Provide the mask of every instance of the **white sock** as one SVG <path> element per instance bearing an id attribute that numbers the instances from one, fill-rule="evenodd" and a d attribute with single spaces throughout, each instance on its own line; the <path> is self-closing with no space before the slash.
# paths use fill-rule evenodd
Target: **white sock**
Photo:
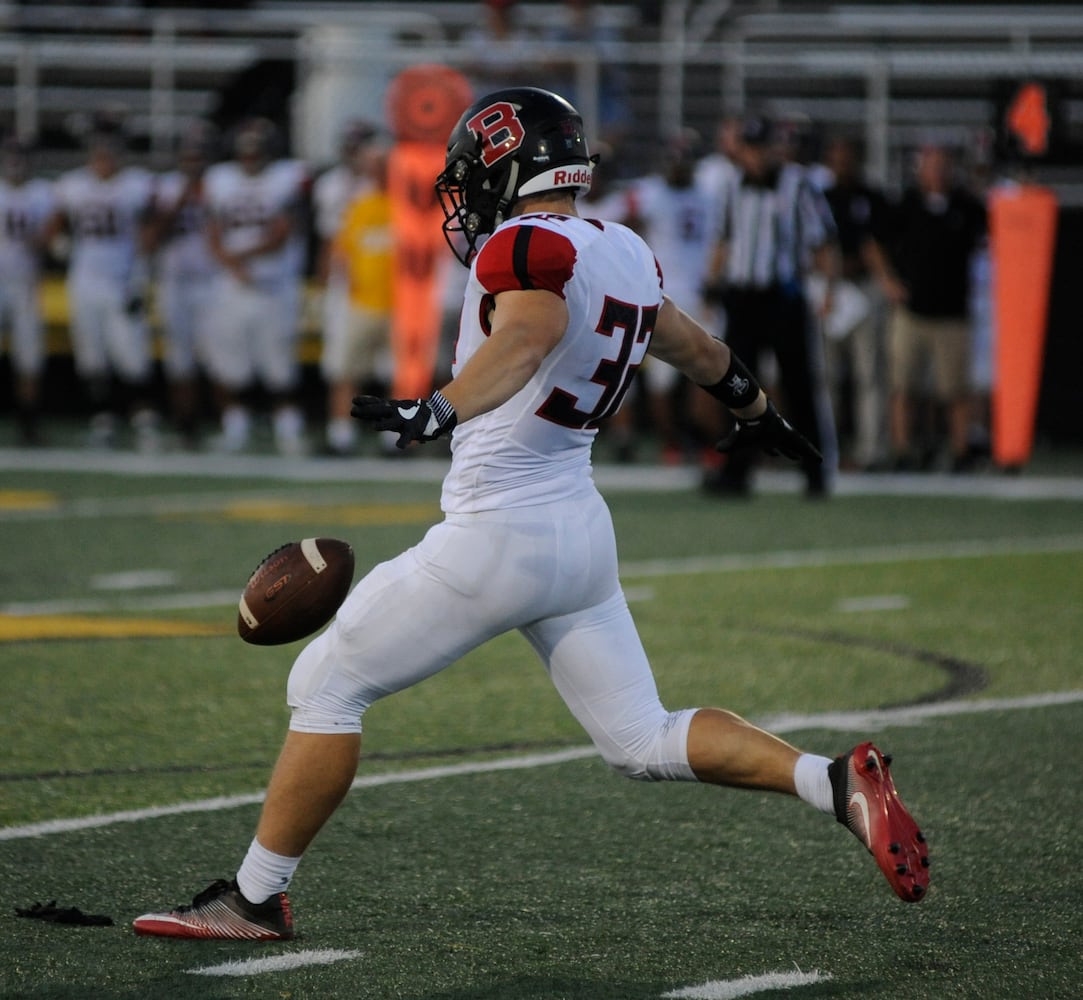
<path id="1" fill-rule="evenodd" d="M 229 445 L 239 450 L 247 445 L 250 433 L 251 421 L 250 414 L 246 408 L 236 405 L 230 405 L 224 411 L 221 419 L 224 438 Z"/>
<path id="2" fill-rule="evenodd" d="M 352 418 L 334 418 L 327 423 L 326 434 L 328 444 L 334 449 L 340 451 L 349 451 L 355 447 L 358 435 L 358 422 Z"/>
<path id="3" fill-rule="evenodd" d="M 251 903 L 262 903 L 272 896 L 286 890 L 300 861 L 300 857 L 292 858 L 279 855 L 267 850 L 254 837 L 235 879 L 241 892 Z"/>
<path id="4" fill-rule="evenodd" d="M 794 778 L 797 794 L 803 800 L 823 812 L 831 815 L 835 814 L 833 791 L 828 772 L 828 768 L 832 761 L 828 758 L 807 753 L 800 756 L 795 765 Z"/>

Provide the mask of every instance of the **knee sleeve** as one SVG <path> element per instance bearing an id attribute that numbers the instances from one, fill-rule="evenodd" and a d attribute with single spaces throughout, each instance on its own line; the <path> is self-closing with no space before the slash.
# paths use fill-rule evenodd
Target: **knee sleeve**
<path id="1" fill-rule="evenodd" d="M 605 762 L 619 774 L 636 780 L 655 781 L 697 781 L 688 761 L 687 752 L 688 731 L 695 709 L 688 709 L 675 712 L 663 712 L 649 723 L 632 731 L 597 744 Z"/>

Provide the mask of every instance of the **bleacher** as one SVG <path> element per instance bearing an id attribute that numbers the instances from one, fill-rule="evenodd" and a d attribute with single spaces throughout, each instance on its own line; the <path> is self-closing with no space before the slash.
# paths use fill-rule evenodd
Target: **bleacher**
<path id="1" fill-rule="evenodd" d="M 777 113 L 801 115 L 824 127 L 843 128 L 865 136 L 871 172 L 887 183 L 897 179 L 901 154 L 919 137 L 935 131 L 964 145 L 985 142 L 1005 82 L 1032 76 L 1057 80 L 1064 90 L 1066 124 L 1076 145 L 1083 144 L 1083 5 L 815 5 L 793 2 L 755 3 L 720 0 L 663 0 L 658 3 L 599 4 L 599 12 L 625 39 L 613 52 L 626 71 L 636 127 L 627 151 L 630 173 L 645 165 L 650 139 L 679 120 L 709 133 L 720 114 L 753 106 Z M 380 111 L 380 86 L 410 62 L 445 62 L 469 72 L 464 34 L 478 22 L 483 2 L 412 2 L 401 3 L 263 2 L 238 8 L 111 5 L 0 4 L 0 124 L 43 141 L 46 170 L 60 170 L 78 156 L 77 133 L 85 116 L 103 105 L 124 107 L 136 150 L 153 164 L 167 162 L 175 135 L 195 117 L 231 118 L 258 101 L 269 78 L 280 81 L 273 99 L 298 155 L 319 161 L 329 156 L 332 138 L 326 124 L 344 116 L 350 100 L 370 113 Z M 598 54 L 583 46 L 569 48 L 588 120 L 597 109 L 587 88 L 597 80 Z M 519 20 L 538 31 L 558 16 L 559 3 L 522 1 Z M 533 58 L 553 55 L 551 48 L 521 54 L 526 74 Z M 1073 184 L 1069 197 L 1083 200 Z"/>

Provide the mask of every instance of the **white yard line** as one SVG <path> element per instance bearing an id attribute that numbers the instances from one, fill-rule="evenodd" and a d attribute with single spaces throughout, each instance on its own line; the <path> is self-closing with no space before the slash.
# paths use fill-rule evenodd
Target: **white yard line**
<path id="1" fill-rule="evenodd" d="M 1051 693 L 1009 699 L 947 702 L 895 709 L 800 715 L 790 713 L 756 721 L 763 727 L 780 734 L 801 730 L 824 729 L 842 732 L 856 730 L 869 732 L 899 725 L 913 725 L 930 718 L 989 712 L 1050 707 L 1083 701 L 1083 690 Z M 265 794 L 261 791 L 242 795 L 224 796 L 171 805 L 67 819 L 48 820 L 30 824 L 0 828 L 0 841 L 19 840 L 53 834 L 74 832 L 183 814 L 219 811 L 261 803 Z M 358 789 L 512 770 L 523 770 L 593 757 L 597 751 L 591 746 L 582 746 L 550 753 L 519 756 L 363 776 L 354 781 L 351 788 Z"/>
<path id="2" fill-rule="evenodd" d="M 1012 539 L 991 539 L 951 542 L 905 543 L 898 545 L 785 551 L 671 559 L 628 561 L 621 568 L 622 577 L 628 579 L 773 569 L 810 568 L 948 559 L 968 559 L 995 556 L 1082 552 L 1083 538 L 1082 534 Z M 96 597 L 0 603 L 0 615 L 22 616 L 138 612 L 228 606 L 236 603 L 241 589 L 236 586 L 203 592 L 138 596 L 127 594 L 113 599 Z M 629 600 L 643 600 L 646 588 L 629 588 Z"/>
<path id="3" fill-rule="evenodd" d="M 896 545 L 783 551 L 684 558 L 625 561 L 621 568 L 622 576 L 633 578 L 768 569 L 818 568 L 832 566 L 855 565 L 948 559 L 984 558 L 991 556 L 1083 552 L 1083 534 L 1028 538 L 967 540 L 952 542 L 904 543 Z"/>
<path id="4" fill-rule="evenodd" d="M 709 982 L 695 986 L 686 987 L 662 994 L 662 998 L 682 998 L 682 1000 L 733 1000 L 758 993 L 811 985 L 833 979 L 830 974 L 815 971 L 804 973 L 798 970 L 793 972 L 775 972 L 746 976 L 736 979 Z"/>
<path id="5" fill-rule="evenodd" d="M 316 965 L 325 965 L 360 957 L 362 952 L 354 950 L 326 949 L 290 952 L 268 957 L 232 961 L 208 967 L 200 967 L 184 970 L 189 974 L 209 976 L 248 976 L 272 972 L 290 971 L 298 968 Z"/>

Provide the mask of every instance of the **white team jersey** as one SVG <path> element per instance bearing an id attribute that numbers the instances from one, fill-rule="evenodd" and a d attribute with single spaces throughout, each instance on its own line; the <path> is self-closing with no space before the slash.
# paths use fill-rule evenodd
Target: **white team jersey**
<path id="1" fill-rule="evenodd" d="M 619 188 L 608 192 L 599 198 L 580 198 L 578 202 L 578 208 L 584 218 L 625 223 L 629 217 L 631 209 L 628 190 Z"/>
<path id="2" fill-rule="evenodd" d="M 40 261 L 40 249 L 37 244 L 44 227 L 54 208 L 52 185 L 45 180 L 33 179 L 19 185 L 12 185 L 0 179 L 0 281 L 32 279 L 38 273 Z"/>
<path id="3" fill-rule="evenodd" d="M 719 203 L 698 186 L 679 188 L 671 186 L 659 175 L 642 179 L 634 185 L 629 193 L 633 214 L 643 221 L 642 235 L 655 254 L 666 277 L 666 291 L 679 305 L 694 312 L 707 274 L 710 257 L 719 235 L 717 208 Z"/>
<path id="4" fill-rule="evenodd" d="M 87 168 L 80 168 L 62 175 L 55 186 L 57 202 L 66 214 L 72 234 L 72 249 L 68 276 L 74 280 L 125 282 L 129 277 L 139 249 L 139 227 L 151 201 L 153 189 L 152 174 L 140 168 L 128 167 L 103 180 Z"/>
<path id="5" fill-rule="evenodd" d="M 716 201 L 720 202 L 724 196 L 724 191 L 728 185 L 736 181 L 740 173 L 739 169 L 732 160 L 720 153 L 712 153 L 699 160 L 696 166 L 694 174 L 694 182 L 696 186 L 705 192 Z"/>
<path id="6" fill-rule="evenodd" d="M 653 253 L 639 237 L 623 225 L 549 214 L 532 214 L 507 221 L 493 233 L 474 260 L 465 297 L 453 373 L 457 373 L 486 338 L 492 296 L 507 290 L 545 289 L 561 296 L 566 302 L 570 320 L 564 336 L 524 388 L 504 404 L 457 427 L 452 436 L 452 466 L 443 484 L 442 507 L 451 514 L 540 504 L 581 492 L 590 482 L 590 450 L 600 421 L 617 410 L 635 370 L 643 361 L 662 300 L 661 277 Z"/>
<path id="7" fill-rule="evenodd" d="M 221 227 L 223 247 L 228 251 L 236 253 L 246 251 L 262 242 L 269 224 L 280 215 L 294 213 L 300 199 L 304 173 L 291 161 L 279 161 L 267 165 L 257 174 L 249 175 L 235 162 L 220 163 L 209 168 L 205 176 L 205 189 L 208 208 Z M 296 239 L 290 238 L 280 249 L 249 259 L 246 270 L 257 284 L 277 285 L 295 276 L 297 257 Z"/>
<path id="8" fill-rule="evenodd" d="M 177 214 L 158 254 L 159 274 L 166 278 L 207 277 L 214 269 L 214 263 L 208 247 L 206 235 L 206 220 L 207 210 L 204 198 L 190 199 Z M 179 171 L 160 176 L 156 185 L 155 198 L 158 208 L 165 212 L 172 211 L 182 197 L 189 183 L 187 176 Z"/>
<path id="9" fill-rule="evenodd" d="M 350 202 L 372 186 L 372 182 L 359 176 L 343 164 L 330 168 L 318 176 L 313 185 L 313 200 L 315 212 L 315 228 L 319 237 L 324 240 L 332 239 L 339 229 L 343 215 Z"/>

